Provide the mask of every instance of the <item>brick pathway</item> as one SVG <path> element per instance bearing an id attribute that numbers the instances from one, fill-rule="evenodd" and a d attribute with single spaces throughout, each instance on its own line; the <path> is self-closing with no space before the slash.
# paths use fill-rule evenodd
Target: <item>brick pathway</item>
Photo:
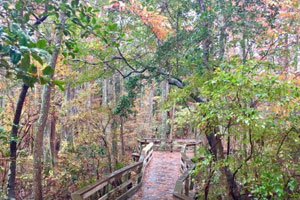
<path id="1" fill-rule="evenodd" d="M 180 152 L 165 152 L 155 151 L 153 153 L 153 157 L 146 169 L 142 187 L 139 190 L 134 196 L 129 199 L 131 200 L 173 200 L 173 190 L 175 186 L 176 181 L 181 174 L 180 171 Z"/>

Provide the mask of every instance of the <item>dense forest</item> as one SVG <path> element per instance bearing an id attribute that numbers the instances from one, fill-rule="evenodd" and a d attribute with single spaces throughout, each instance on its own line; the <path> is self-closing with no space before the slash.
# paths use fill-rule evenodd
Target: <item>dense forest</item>
<path id="1" fill-rule="evenodd" d="M 157 138 L 163 141 L 181 139 L 194 139 L 202 141 L 192 161 L 196 164 L 191 173 L 195 184 L 194 199 L 249 199 L 300 200 L 300 0 L 125 0 L 121 1 L 105 0 L 0 0 L 0 199 L 71 199 L 72 193 L 105 177 L 111 173 L 134 162 L 130 154 L 139 152 L 138 138 Z M 162 142 L 158 150 L 166 150 L 166 142 Z"/>

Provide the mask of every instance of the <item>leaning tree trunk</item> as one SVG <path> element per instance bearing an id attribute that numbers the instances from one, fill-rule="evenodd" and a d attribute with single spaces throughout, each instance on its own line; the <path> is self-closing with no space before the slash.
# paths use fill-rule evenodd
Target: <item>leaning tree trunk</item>
<path id="1" fill-rule="evenodd" d="M 33 166 L 34 170 L 33 183 L 33 195 L 35 200 L 42 200 L 42 170 L 43 166 L 42 162 L 43 150 L 43 137 L 44 131 L 48 116 L 50 106 L 51 88 L 52 87 L 50 83 L 48 83 L 43 87 L 42 101 L 39 119 L 38 118 L 37 132 L 35 136 L 34 145 L 34 153 L 33 157 L 34 159 Z M 56 47 L 53 53 L 51 62 L 51 66 L 54 70 L 56 66 L 57 60 L 59 54 L 63 36 L 63 32 L 65 20 L 65 15 L 62 11 L 60 14 L 60 22 L 62 25 L 57 30 L 55 34 L 54 45 Z M 53 79 L 54 74 L 52 74 L 49 78 Z"/>
<path id="2" fill-rule="evenodd" d="M 10 151 L 10 161 L 8 179 L 7 184 L 7 188 L 8 198 L 11 199 L 15 199 L 15 186 L 16 170 L 17 146 L 16 142 L 19 125 L 22 110 L 27 92 L 29 87 L 27 84 L 23 84 L 22 88 L 17 104 L 16 110 L 14 116 L 13 124 L 11 132 Z"/>

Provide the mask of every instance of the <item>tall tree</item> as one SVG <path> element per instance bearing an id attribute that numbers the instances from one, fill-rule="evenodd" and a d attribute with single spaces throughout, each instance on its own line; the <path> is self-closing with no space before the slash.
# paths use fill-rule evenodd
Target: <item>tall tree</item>
<path id="1" fill-rule="evenodd" d="M 49 83 L 44 86 L 42 94 L 42 102 L 38 122 L 36 135 L 35 136 L 33 153 L 34 151 L 34 159 L 33 163 L 34 169 L 34 174 L 33 195 L 35 200 L 43 200 L 42 183 L 42 174 L 43 164 L 42 160 L 43 156 L 43 139 L 44 131 L 46 124 L 48 116 L 50 106 L 51 92 L 52 85 Z M 64 8 L 61 8 L 59 15 L 59 25 L 56 30 L 53 43 L 55 48 L 53 51 L 50 65 L 53 72 L 54 72 L 57 62 L 63 38 L 63 32 L 65 28 L 66 17 Z M 54 73 L 53 73 L 48 77 L 52 80 L 54 76 Z M 66 3 L 66 0 L 63 0 L 62 3 Z"/>
<path id="2" fill-rule="evenodd" d="M 3 26 L 1 28 L 0 32 L 2 44 L 1 53 L 1 66 L 7 69 L 8 76 L 11 72 L 10 70 L 15 70 L 15 76 L 23 81 L 20 94 L 17 102 L 17 106 L 14 115 L 10 139 L 10 160 L 7 184 L 7 194 L 8 198 L 14 199 L 15 197 L 16 164 L 17 156 L 17 142 L 19 126 L 24 103 L 29 87 L 33 86 L 37 79 L 28 73 L 35 73 L 36 69 L 36 66 L 30 63 L 32 58 L 39 61 L 43 60 L 36 53 L 36 51 L 43 51 L 38 47 L 34 49 L 28 43 L 33 42 L 30 37 L 32 30 L 28 17 L 32 13 L 24 11 L 27 4 L 22 1 L 15 2 L 15 7 L 12 8 L 8 6 L 13 2 L 8 1 L 3 3 L 0 8 L 2 10 L 6 10 L 1 15 L 5 15 L 7 22 L 3 21 Z M 38 17 L 33 25 L 34 28 L 36 28 L 47 19 L 47 8 L 45 7 L 44 16 Z M 7 62 L 5 57 L 9 56 L 11 63 Z M 28 51 L 22 51 L 22 48 L 26 48 Z M 14 13 L 19 13 L 16 18 Z M 28 16 L 25 19 L 24 16 Z M 8 26 L 6 28 L 4 24 Z"/>

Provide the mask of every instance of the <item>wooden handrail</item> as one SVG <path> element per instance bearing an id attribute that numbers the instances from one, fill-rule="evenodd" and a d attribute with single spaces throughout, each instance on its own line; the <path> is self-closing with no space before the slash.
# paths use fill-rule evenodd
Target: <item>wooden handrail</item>
<path id="1" fill-rule="evenodd" d="M 189 144 L 185 144 L 182 146 L 181 155 L 181 172 L 183 173 L 178 179 L 176 182 L 176 184 L 173 193 L 174 196 L 182 200 L 193 200 L 194 198 L 190 196 L 190 189 L 191 191 L 194 187 L 194 183 L 191 177 L 191 171 L 195 168 L 195 164 L 192 161 L 186 154 L 186 148 L 189 146 L 195 146 L 199 143 L 191 143 Z"/>
<path id="2" fill-rule="evenodd" d="M 156 150 L 165 150 L 167 149 L 171 151 L 177 151 L 175 143 L 176 145 L 177 143 L 177 147 L 181 147 L 184 144 L 190 145 L 199 144 L 200 142 L 199 140 L 193 139 L 167 139 L 161 138 L 163 139 L 157 138 L 140 138 L 139 140 L 138 138 L 139 145 L 139 149 L 140 149 L 144 148 L 142 147 L 152 142 L 153 143 Z M 165 146 L 165 148 L 163 149 L 161 149 L 163 142 Z"/>
<path id="3" fill-rule="evenodd" d="M 144 174 L 145 169 L 152 157 L 153 149 L 153 143 L 149 143 L 146 147 L 142 149 L 141 155 L 138 162 L 135 163 L 115 171 L 108 176 L 108 177 L 93 184 L 85 187 L 71 194 L 72 200 L 95 200 L 93 199 L 102 200 L 123 200 L 127 199 L 135 193 L 141 186 Z"/>

